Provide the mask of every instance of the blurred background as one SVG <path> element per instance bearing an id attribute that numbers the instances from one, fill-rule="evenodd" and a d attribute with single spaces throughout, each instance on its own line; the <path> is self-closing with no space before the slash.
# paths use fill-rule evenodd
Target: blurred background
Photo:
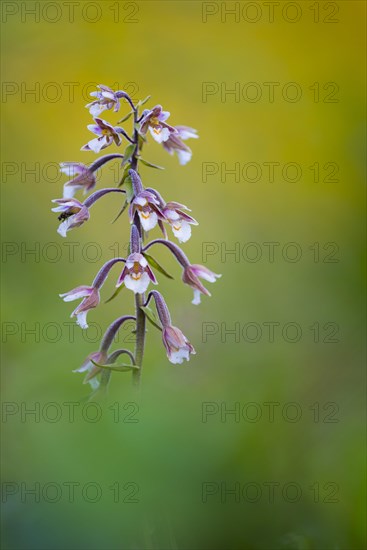
<path id="1" fill-rule="evenodd" d="M 365 2 L 171 2 L 3 2 L 2 23 L 3 124 L 2 165 L 2 258 L 3 540 L 3 549 L 176 549 L 183 550 L 266 549 L 364 549 L 364 410 L 364 293 L 365 67 Z M 133 294 L 125 290 L 112 301 L 89 313 L 90 328 L 84 334 L 69 317 L 74 304 L 64 304 L 57 294 L 91 282 L 103 262 L 127 249 L 128 225 L 126 214 L 110 225 L 122 203 L 114 196 L 104 197 L 94 208 L 89 222 L 63 239 L 56 233 L 58 223 L 50 201 L 61 196 L 65 178 L 56 169 L 60 161 L 93 162 L 95 155 L 79 150 L 89 139 L 90 114 L 84 107 L 97 82 L 128 91 L 136 101 L 152 94 L 148 107 L 159 103 L 172 114 L 168 122 L 196 127 L 201 139 L 188 142 L 193 151 L 192 162 L 183 167 L 151 139 L 143 157 L 166 168 L 164 172 L 141 166 L 143 184 L 157 188 L 165 198 L 187 204 L 200 224 L 183 248 L 193 263 L 201 263 L 222 275 L 199 307 L 191 305 L 192 290 L 180 283 L 180 270 L 166 250 L 151 250 L 176 280 L 157 275 L 174 320 L 198 351 L 189 363 L 173 366 L 167 361 L 159 332 L 149 325 L 141 393 L 134 393 L 129 374 L 114 373 L 107 401 L 87 404 L 89 389 L 73 371 L 98 345 L 102 332 L 116 317 L 133 311 Z M 102 168 L 98 186 L 114 186 L 118 181 L 118 163 Z M 117 347 L 133 347 L 131 328 L 121 331 Z M 102 117 L 115 124 L 129 109 L 123 104 L 119 113 L 105 112 Z M 118 269 L 102 289 L 103 300 L 112 295 Z"/>

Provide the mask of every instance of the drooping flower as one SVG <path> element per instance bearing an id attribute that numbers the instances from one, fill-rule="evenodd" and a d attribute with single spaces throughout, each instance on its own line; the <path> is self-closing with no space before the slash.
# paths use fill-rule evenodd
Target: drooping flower
<path id="1" fill-rule="evenodd" d="M 79 286 L 66 293 L 58 295 L 66 302 L 73 301 L 82 298 L 84 299 L 81 302 L 73 312 L 72 311 L 71 317 L 77 316 L 77 323 L 80 327 L 84 329 L 88 328 L 86 317 L 89 310 L 97 307 L 100 301 L 100 297 L 98 288 L 91 286 Z"/>
<path id="2" fill-rule="evenodd" d="M 51 201 L 60 205 L 52 209 L 53 212 L 61 212 L 58 218 L 61 222 L 57 231 L 62 237 L 66 237 L 66 233 L 71 229 L 81 226 L 84 222 L 89 220 L 90 215 L 88 207 L 77 200 L 73 198 L 65 198 L 61 199 L 55 199 Z"/>
<path id="3" fill-rule="evenodd" d="M 198 222 L 193 218 L 184 212 L 182 210 L 190 210 L 185 206 L 176 202 L 169 202 L 165 204 L 162 210 L 163 215 L 171 226 L 174 234 L 180 242 L 184 242 L 188 241 L 191 236 L 191 229 L 190 225 L 198 225 Z"/>
<path id="4" fill-rule="evenodd" d="M 184 126 L 180 125 L 175 127 L 178 133 L 180 138 L 184 140 L 192 138 L 198 139 L 199 137 L 197 134 L 197 130 L 187 126 Z"/>
<path id="5" fill-rule="evenodd" d="M 89 310 L 98 306 L 100 302 L 100 290 L 104 284 L 111 270 L 116 263 L 125 262 L 124 258 L 118 257 L 106 262 L 100 269 L 94 279 L 92 285 L 89 286 L 85 285 L 79 286 L 66 293 L 58 295 L 66 302 L 68 302 L 83 298 L 81 302 L 73 312 L 72 311 L 71 317 L 76 316 L 77 320 L 76 321 L 79 326 L 84 329 L 89 327 L 88 326 L 86 317 Z"/>
<path id="6" fill-rule="evenodd" d="M 191 149 L 182 141 L 191 138 L 198 138 L 197 131 L 192 128 L 184 126 L 175 127 L 176 133 L 170 133 L 169 137 L 164 143 L 163 141 L 163 146 L 167 152 L 171 155 L 175 152 L 177 153 L 180 165 L 186 165 L 191 159 L 192 155 Z"/>
<path id="7" fill-rule="evenodd" d="M 155 290 L 150 291 L 147 299 L 144 305 L 147 306 L 152 298 L 154 298 L 155 303 L 159 319 L 162 326 L 162 340 L 167 352 L 167 356 L 170 362 L 174 364 L 181 364 L 185 358 L 188 362 L 190 354 L 195 354 L 196 352 L 191 344 L 184 335 L 181 330 L 171 324 L 171 316 L 164 298 L 161 293 Z"/>
<path id="8" fill-rule="evenodd" d="M 131 290 L 136 294 L 141 294 L 146 291 L 151 280 L 154 284 L 158 284 L 154 274 L 150 268 L 146 259 L 141 253 L 132 253 L 127 257 L 125 266 L 120 276 L 116 285 L 118 288 L 123 282 L 127 288 Z"/>
<path id="9" fill-rule="evenodd" d="M 83 189 L 85 194 L 94 188 L 96 184 L 96 176 L 90 168 L 82 163 L 70 162 L 60 163 L 60 171 L 72 178 L 72 179 L 65 183 L 63 197 L 67 199 L 72 198 L 77 190 Z"/>
<path id="10" fill-rule="evenodd" d="M 96 174 L 97 170 L 107 163 L 118 158 L 124 159 L 124 155 L 116 153 L 108 154 L 98 158 L 95 162 L 88 166 L 84 164 L 75 162 L 66 162 L 60 163 L 60 171 L 64 173 L 72 179 L 64 184 L 64 189 L 63 198 L 72 198 L 77 190 L 83 189 L 85 194 L 93 189 L 96 184 Z"/>
<path id="11" fill-rule="evenodd" d="M 155 140 L 159 143 L 167 141 L 171 134 L 177 132 L 174 128 L 165 122 L 171 114 L 167 111 L 163 111 L 161 105 L 157 105 L 150 110 L 144 110 L 142 114 L 141 124 L 140 129 L 141 134 L 145 135 L 148 129 Z"/>
<path id="12" fill-rule="evenodd" d="M 119 129 L 114 127 L 110 124 L 104 120 L 99 118 L 95 118 L 94 120 L 96 124 L 91 124 L 87 126 L 90 131 L 99 137 L 95 138 L 91 140 L 85 145 L 80 150 L 87 151 L 91 150 L 98 153 L 103 149 L 115 142 L 118 147 L 121 143 L 121 137 L 118 132 Z"/>
<path id="13" fill-rule="evenodd" d="M 171 134 L 168 139 L 168 140 L 163 143 L 163 146 L 168 153 L 172 155 L 176 152 L 178 156 L 179 162 L 181 165 L 185 165 L 190 161 L 192 156 L 192 152 L 190 148 L 185 144 L 183 142 L 176 134 Z"/>
<path id="14" fill-rule="evenodd" d="M 196 354 L 195 350 L 191 344 L 184 335 L 180 329 L 171 325 L 163 327 L 162 334 L 162 339 L 167 352 L 167 356 L 170 362 L 174 364 L 182 364 L 183 360 L 189 360 L 191 354 Z"/>
<path id="15" fill-rule="evenodd" d="M 182 278 L 183 282 L 187 284 L 193 288 L 194 292 L 194 298 L 192 303 L 196 305 L 200 303 L 200 294 L 211 296 L 210 292 L 204 287 L 199 278 L 201 278 L 207 281 L 214 283 L 216 279 L 222 276 L 213 272 L 207 268 L 201 265 L 194 264 L 192 265 L 187 265 L 184 269 Z"/>
<path id="16" fill-rule="evenodd" d="M 73 198 L 54 199 L 52 202 L 59 203 L 58 207 L 51 209 L 55 212 L 61 212 L 58 218 L 62 222 L 58 229 L 58 233 L 65 238 L 68 230 L 81 225 L 90 218 L 89 208 L 94 205 L 93 204 L 106 194 L 113 193 L 121 193 L 125 194 L 125 190 L 114 188 L 106 188 L 101 190 L 97 191 L 92 194 L 82 203 Z"/>
<path id="17" fill-rule="evenodd" d="M 152 229 L 156 226 L 159 219 L 165 219 L 164 215 L 159 207 L 159 201 L 153 193 L 144 190 L 137 194 L 129 205 L 129 212 L 130 222 L 133 223 L 135 213 L 137 211 L 144 231 L 148 231 Z"/>
<path id="18" fill-rule="evenodd" d="M 120 107 L 120 103 L 119 98 L 121 97 L 119 93 L 114 91 L 107 86 L 103 85 L 98 85 L 97 87 L 101 91 L 95 91 L 90 93 L 90 95 L 97 98 L 97 99 L 90 103 L 86 105 L 90 112 L 93 117 L 98 117 L 103 111 L 112 109 L 117 113 Z"/>
<path id="19" fill-rule="evenodd" d="M 95 378 L 102 370 L 92 363 L 92 359 L 94 362 L 102 365 L 106 363 L 107 358 L 107 354 L 104 350 L 90 353 L 79 368 L 74 370 L 73 372 L 77 373 L 87 373 L 84 379 L 83 383 L 91 382 L 90 383 L 93 389 L 97 389 L 99 385 Z"/>

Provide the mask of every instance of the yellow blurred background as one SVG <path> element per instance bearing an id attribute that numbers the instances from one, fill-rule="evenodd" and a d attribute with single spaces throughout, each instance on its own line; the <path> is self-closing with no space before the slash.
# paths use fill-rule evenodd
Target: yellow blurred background
<path id="1" fill-rule="evenodd" d="M 213 550 L 235 549 L 358 550 L 365 547 L 364 524 L 364 316 L 365 76 L 365 5 L 364 1 L 292 2 L 107 1 L 99 2 L 2 2 L 2 105 L 3 117 L 2 172 L 3 286 L 2 290 L 3 488 L 3 549 L 145 549 Z M 143 184 L 157 188 L 165 198 L 187 204 L 200 224 L 183 248 L 193 263 L 203 263 L 222 276 L 199 307 L 191 305 L 192 291 L 180 282 L 180 269 L 165 250 L 153 252 L 176 279 L 157 278 L 174 320 L 198 351 L 188 364 L 173 366 L 167 361 L 159 333 L 149 325 L 141 395 L 133 393 L 129 374 L 113 374 L 108 401 L 88 408 L 81 375 L 71 373 L 98 345 L 100 334 L 116 317 L 133 311 L 133 294 L 124 290 L 117 299 L 89 313 L 91 325 L 86 337 L 69 317 L 73 304 L 64 304 L 57 295 L 81 284 L 90 284 L 102 263 L 118 252 L 123 255 L 129 233 L 126 214 L 111 226 L 120 204 L 114 196 L 105 197 L 93 208 L 91 220 L 64 240 L 56 233 L 57 219 L 50 211 L 51 199 L 60 197 L 65 178 L 56 171 L 61 161 L 93 162 L 94 154 L 79 151 L 91 137 L 85 126 L 92 121 L 85 105 L 97 83 L 128 90 L 136 101 L 152 94 L 148 107 L 159 103 L 172 114 L 168 122 L 196 127 L 201 139 L 188 142 L 193 151 L 192 161 L 184 168 L 151 139 L 143 157 L 166 168 L 163 172 L 141 166 Z M 117 182 L 117 164 L 102 169 L 99 186 L 114 186 Z M 106 111 L 102 116 L 114 124 L 129 110 L 124 104 L 118 115 Z M 117 274 L 113 273 L 103 290 L 103 299 L 111 295 Z M 120 341 L 131 347 L 131 335 L 123 331 Z"/>

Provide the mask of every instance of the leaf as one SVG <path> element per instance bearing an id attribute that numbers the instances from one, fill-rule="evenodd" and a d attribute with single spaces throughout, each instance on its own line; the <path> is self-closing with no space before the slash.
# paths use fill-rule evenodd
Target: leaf
<path id="1" fill-rule="evenodd" d="M 159 324 L 158 325 L 159 321 L 156 315 L 149 307 L 145 306 L 140 306 L 140 308 L 144 313 L 147 318 L 151 323 L 153 325 L 161 331 L 162 331 L 162 329 L 160 325 Z"/>
<path id="2" fill-rule="evenodd" d="M 117 124 L 118 124 L 122 123 L 126 121 L 130 118 L 133 113 L 133 111 L 132 111 L 127 114 L 127 115 L 117 122 Z"/>
<path id="3" fill-rule="evenodd" d="M 113 300 L 120 292 L 124 287 L 125 286 L 123 282 L 115 291 L 111 297 L 104 302 L 107 303 Z"/>
<path id="4" fill-rule="evenodd" d="M 138 138 L 139 145 L 139 149 L 142 149 L 143 145 L 147 142 L 147 139 L 143 134 L 139 133 Z M 138 123 L 135 127 L 135 129 L 139 131 L 139 125 Z"/>
<path id="5" fill-rule="evenodd" d="M 134 192 L 130 175 L 128 175 L 125 180 L 124 185 L 125 183 L 126 195 L 127 199 L 126 199 L 129 204 L 134 196 Z"/>
<path id="6" fill-rule="evenodd" d="M 141 157 L 139 157 L 139 160 L 145 165 L 149 167 L 161 170 L 164 170 L 165 168 L 158 165 L 156 165 L 145 160 Z"/>
<path id="7" fill-rule="evenodd" d="M 144 257 L 145 257 L 150 265 L 168 278 L 171 279 L 175 279 L 151 256 L 145 252 L 143 252 Z"/>
<path id="8" fill-rule="evenodd" d="M 136 365 L 128 364 L 124 364 L 124 363 L 116 365 L 112 364 L 107 364 L 103 365 L 99 364 L 92 360 L 91 361 L 92 363 L 99 368 L 117 372 L 128 372 L 132 370 L 139 370 L 140 367 Z"/>
<path id="9" fill-rule="evenodd" d="M 151 95 L 149 95 L 143 100 L 139 100 L 136 106 L 137 108 L 145 104 L 151 97 Z"/>
<path id="10" fill-rule="evenodd" d="M 132 165 L 128 162 L 125 167 L 123 173 L 122 177 L 118 185 L 118 187 L 121 187 L 124 183 L 129 174 L 129 170 L 131 166 Z"/>
<path id="11" fill-rule="evenodd" d="M 124 152 L 124 157 L 122 162 L 122 166 L 126 164 L 130 160 L 135 149 L 135 144 L 129 144 L 126 148 Z"/>
<path id="12" fill-rule="evenodd" d="M 112 223 L 116 222 L 119 217 L 120 217 L 127 207 L 129 203 L 128 204 L 128 200 L 126 200 L 122 208 L 118 214 L 115 218 L 111 223 Z"/>

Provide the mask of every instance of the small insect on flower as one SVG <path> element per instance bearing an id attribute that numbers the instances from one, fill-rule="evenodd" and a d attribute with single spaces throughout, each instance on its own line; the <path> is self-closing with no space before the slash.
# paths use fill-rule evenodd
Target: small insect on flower
<path id="1" fill-rule="evenodd" d="M 154 284 L 158 284 L 153 272 L 150 268 L 146 259 L 141 253 L 134 253 L 129 255 L 126 260 L 126 264 L 120 276 L 116 285 L 118 288 L 123 282 L 127 288 L 131 290 L 136 294 L 141 294 L 145 292 L 149 286 L 150 280 Z"/>
<path id="2" fill-rule="evenodd" d="M 57 219 L 62 222 L 57 231 L 62 237 L 66 237 L 66 233 L 71 229 L 81 226 L 86 221 L 88 221 L 90 216 L 88 208 L 77 200 L 72 198 L 68 199 L 64 198 L 62 199 L 55 199 L 51 201 L 60 205 L 52 209 L 53 212 L 61 212 Z"/>

